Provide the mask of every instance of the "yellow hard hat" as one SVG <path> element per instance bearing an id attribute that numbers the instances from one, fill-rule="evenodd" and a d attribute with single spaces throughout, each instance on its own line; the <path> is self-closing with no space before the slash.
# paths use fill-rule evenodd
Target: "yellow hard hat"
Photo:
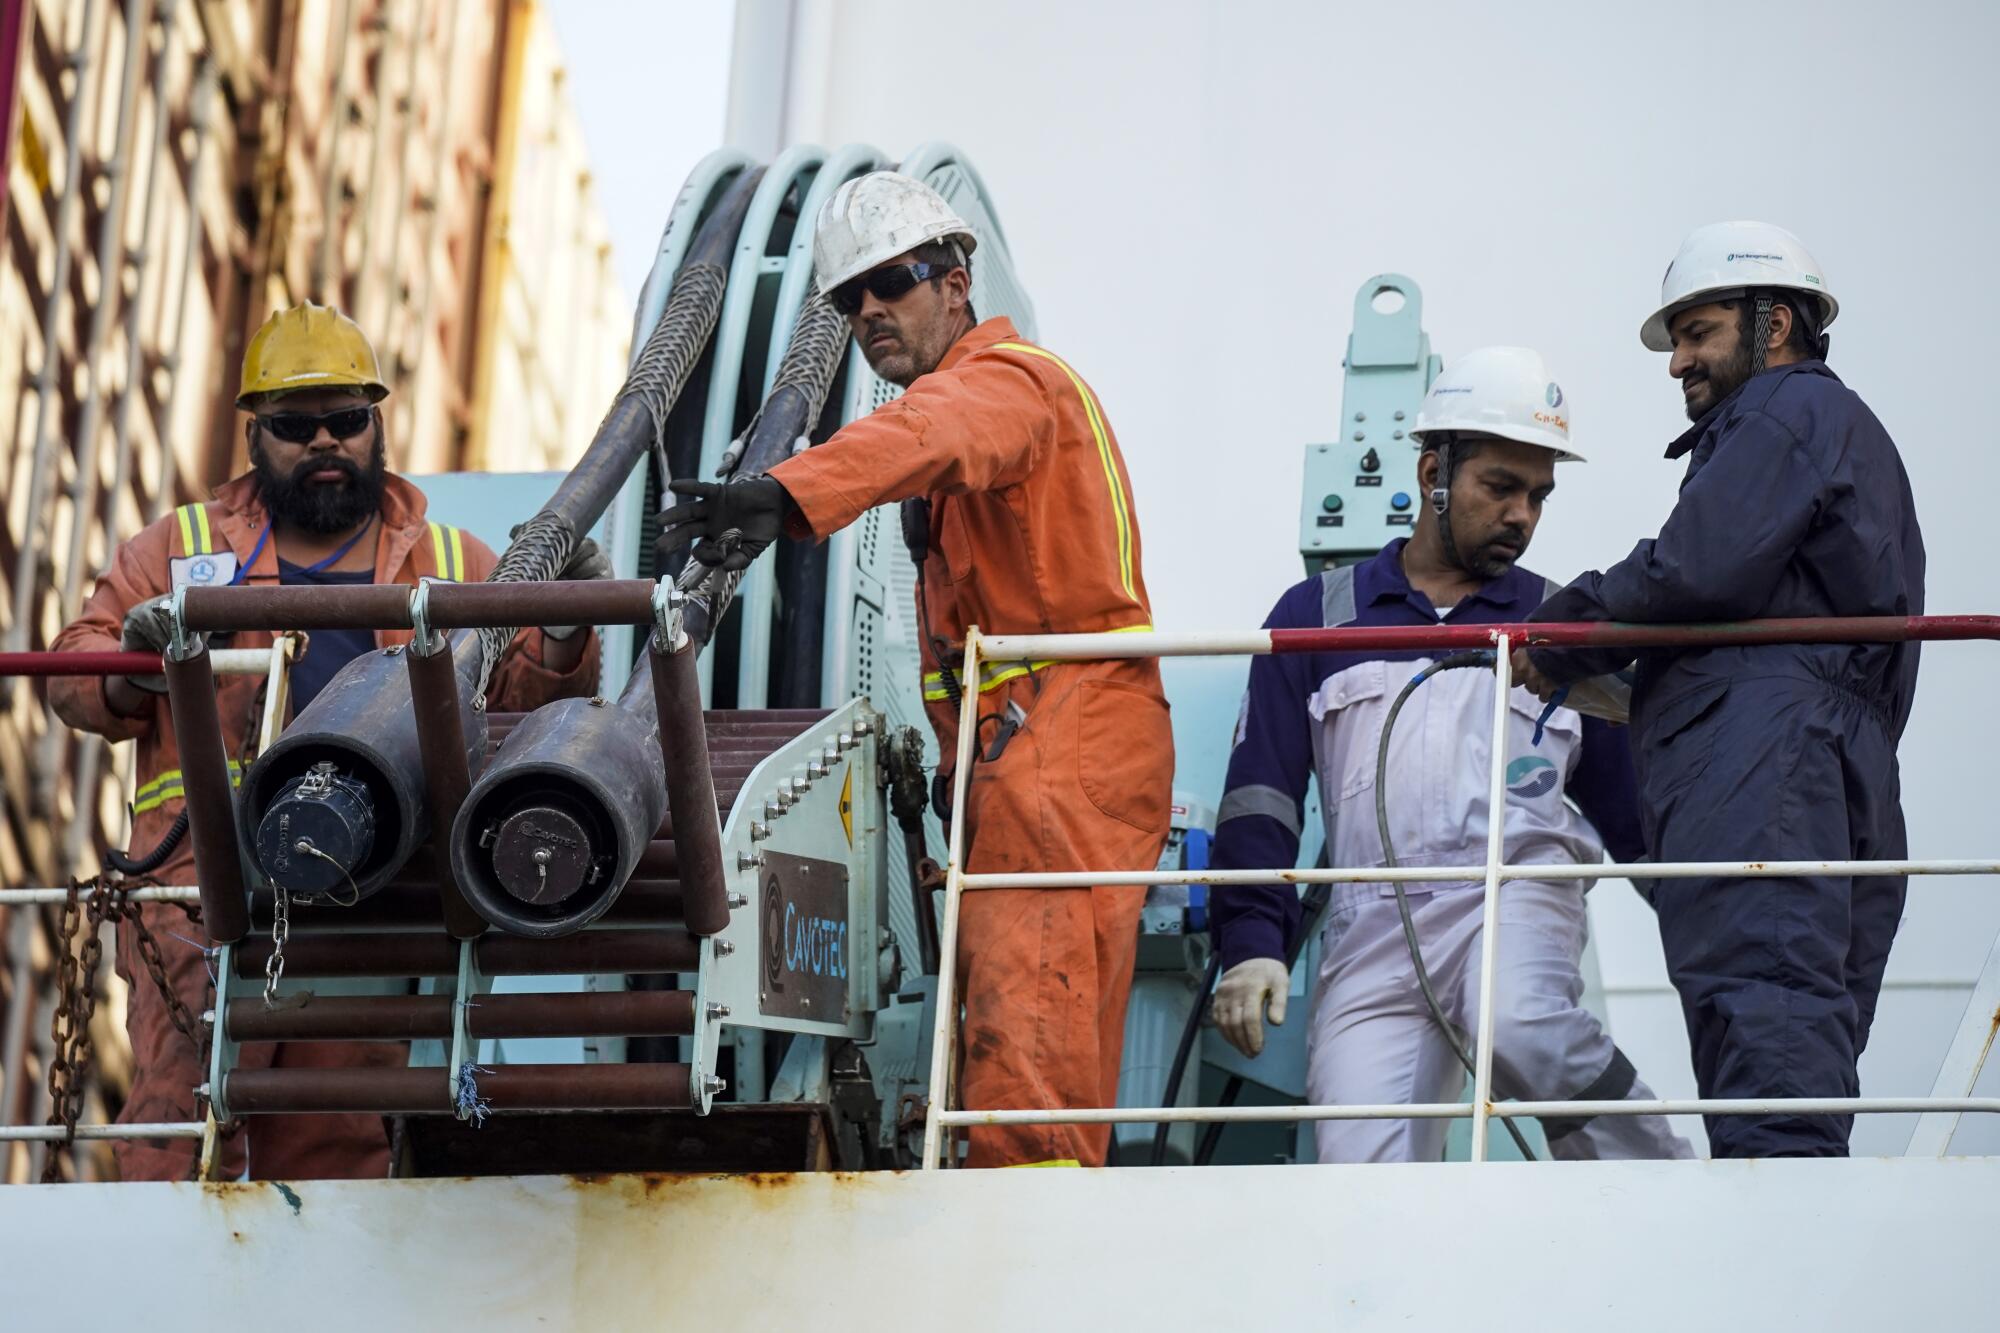
<path id="1" fill-rule="evenodd" d="M 376 403 L 388 395 L 373 348 L 359 326 L 337 310 L 308 302 L 274 313 L 251 338 L 244 357 L 237 407 L 250 410 L 265 396 L 313 388 L 354 388 Z"/>

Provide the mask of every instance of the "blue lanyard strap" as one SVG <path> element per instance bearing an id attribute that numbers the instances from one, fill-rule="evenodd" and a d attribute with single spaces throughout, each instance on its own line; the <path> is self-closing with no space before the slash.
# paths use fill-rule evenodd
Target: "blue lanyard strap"
<path id="1" fill-rule="evenodd" d="M 310 566 L 304 567 L 303 572 L 310 574 L 324 571 L 344 558 L 375 525 L 372 517 L 357 533 L 338 549 L 322 560 Z M 232 586 L 244 583 L 247 579 L 250 569 L 257 561 L 271 535 L 272 526 L 268 521 L 247 560 L 242 563 L 231 582 Z"/>

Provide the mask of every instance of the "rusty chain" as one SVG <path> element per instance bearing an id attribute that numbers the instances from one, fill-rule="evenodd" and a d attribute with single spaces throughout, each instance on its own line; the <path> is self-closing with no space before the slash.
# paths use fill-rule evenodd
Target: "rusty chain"
<path id="1" fill-rule="evenodd" d="M 46 1123 L 63 1127 L 65 1136 L 51 1145 L 44 1162 L 42 1183 L 60 1182 L 62 1153 L 74 1147 L 76 1123 L 83 1109 L 94 1050 L 90 1027 L 97 1003 L 97 976 L 102 954 L 101 930 L 106 922 L 125 923 L 132 931 L 134 949 L 164 1003 L 172 1026 L 190 1040 L 204 1069 L 209 1057 L 211 1031 L 184 1002 L 168 976 L 162 949 L 144 920 L 141 908 L 126 895 L 130 888 L 161 883 L 151 875 L 113 880 L 102 873 L 88 880 L 70 879 L 57 933 L 57 999 L 51 1023 L 53 1049 L 46 1076 L 52 1110 Z M 262 679 L 251 701 L 239 763 L 246 769 L 256 747 L 256 721 L 270 684 Z M 180 905 L 189 922 L 199 928 L 203 919 L 197 905 Z M 81 919 L 87 915 L 90 930 L 79 948 L 77 941 Z M 215 982 L 211 968 L 205 1008 L 212 1008 Z M 197 1096 L 196 1115 L 200 1115 L 202 1098 Z"/>
<path id="2" fill-rule="evenodd" d="M 64 1127 L 65 1138 L 52 1145 L 43 1166 L 42 1183 L 61 1181 L 61 1152 L 74 1144 L 75 1125 L 83 1109 L 94 1051 L 90 1028 L 97 1001 L 97 976 L 102 954 L 102 928 L 106 922 L 123 923 L 133 931 L 134 948 L 165 1005 L 172 1025 L 190 1040 L 205 1065 L 208 1047 L 206 1027 L 182 999 L 169 979 L 159 942 L 144 922 L 140 907 L 126 896 L 128 889 L 157 881 L 149 878 L 113 883 L 102 876 L 70 882 L 57 933 L 57 1001 L 52 1022 L 53 1054 L 47 1071 L 51 1110 L 47 1123 Z M 199 908 L 184 908 L 192 924 L 200 923 Z M 88 932 L 78 946 L 80 918 L 88 919 Z"/>
<path id="3" fill-rule="evenodd" d="M 94 1050 L 90 1029 L 96 1005 L 96 980 L 101 957 L 101 927 L 113 909 L 101 877 L 87 882 L 71 878 L 58 929 L 58 999 L 51 1025 L 53 1050 L 47 1076 L 51 1107 L 47 1124 L 64 1128 L 65 1137 L 50 1147 L 43 1164 L 42 1183 L 56 1183 L 62 1179 L 62 1151 L 74 1144 L 75 1127 L 82 1110 Z M 89 927 L 78 946 L 80 917 L 88 917 Z M 80 906 L 80 896 L 87 886 L 88 901 Z"/>
<path id="4" fill-rule="evenodd" d="M 47 1076 L 51 1108 L 48 1124 L 65 1126 L 65 1142 L 73 1141 L 76 1113 L 71 1109 L 72 1065 L 76 1028 L 74 1016 L 78 995 L 75 939 L 79 924 L 79 883 L 72 878 L 62 910 L 57 936 L 57 1001 L 51 1023 L 52 1050 Z M 61 1180 L 60 1145 L 48 1150 L 41 1179 L 44 1184 Z"/>
<path id="5" fill-rule="evenodd" d="M 120 885 L 116 891 L 120 894 L 118 917 L 134 931 L 134 946 L 143 964 L 165 1003 L 171 1023 L 199 1049 L 204 1046 L 204 1037 L 196 1016 L 184 1002 L 167 977 L 163 955 L 158 942 L 144 922 L 138 906 L 122 896 L 125 885 Z"/>

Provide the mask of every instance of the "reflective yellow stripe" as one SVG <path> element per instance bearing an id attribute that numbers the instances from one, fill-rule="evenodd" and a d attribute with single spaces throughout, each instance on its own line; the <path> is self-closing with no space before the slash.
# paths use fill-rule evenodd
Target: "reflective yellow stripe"
<path id="1" fill-rule="evenodd" d="M 982 663 L 979 692 L 983 694 L 1000 685 L 1034 671 L 1043 670 L 1058 664 L 1053 660 L 1031 661 L 1023 660 Z M 943 684 L 943 672 L 929 672 L 922 677 L 923 695 L 926 701 L 946 700 L 949 696 Z M 1150 632 L 1153 627 L 1149 622 L 1101 632 L 1114 633 Z"/>
<path id="2" fill-rule="evenodd" d="M 213 554 L 213 541 L 205 505 L 196 503 L 178 507 L 176 511 L 184 556 L 196 556 Z"/>
<path id="3" fill-rule="evenodd" d="M 1054 1168 L 1081 1168 L 1080 1160 L 1071 1158 L 1006 1164 L 1011 1169 Z"/>
<path id="4" fill-rule="evenodd" d="M 433 544 L 435 576 L 445 581 L 462 582 L 464 577 L 464 551 L 462 529 L 430 521 L 428 525 Z"/>
<path id="5" fill-rule="evenodd" d="M 1055 665 L 1054 661 L 1016 661 L 982 664 L 979 692 L 983 694 L 1007 682 L 1037 670 L 1042 670 Z M 925 700 L 938 700 L 948 698 L 941 671 L 923 676 Z"/>
<path id="6" fill-rule="evenodd" d="M 184 794 L 183 774 L 181 770 L 168 770 L 136 790 L 133 805 L 133 813 L 142 813 L 156 808 L 171 800 L 181 799 Z M 241 781 L 241 766 L 232 760 L 228 765 L 231 786 L 239 786 Z"/>
<path id="7" fill-rule="evenodd" d="M 1132 530 L 1129 505 L 1100 413 L 1092 395 L 1081 379 L 1058 357 L 1044 349 L 1022 343 L 1002 342 L 994 345 L 998 348 L 1017 351 L 1049 360 L 1068 377 L 1079 394 L 1091 427 L 1111 497 L 1118 539 L 1121 581 L 1124 592 L 1136 602 L 1132 549 Z"/>
<path id="8" fill-rule="evenodd" d="M 136 794 L 142 796 L 146 795 L 168 784 L 178 785 L 182 782 L 183 774 L 181 770 L 167 770 L 154 779 L 138 788 Z M 241 766 L 235 761 L 228 761 L 227 766 L 233 780 L 240 778 Z"/>

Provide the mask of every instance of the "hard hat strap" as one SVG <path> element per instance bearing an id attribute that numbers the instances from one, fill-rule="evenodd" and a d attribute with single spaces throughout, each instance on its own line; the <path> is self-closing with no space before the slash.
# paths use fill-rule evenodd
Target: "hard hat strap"
<path id="1" fill-rule="evenodd" d="M 1757 294 L 1755 300 L 1755 312 L 1751 366 L 1751 375 L 1761 374 L 1766 368 L 1766 350 L 1770 329 L 1773 300 L 1768 290 Z"/>
<path id="2" fill-rule="evenodd" d="M 1442 553 L 1450 565 L 1468 574 L 1473 573 L 1466 565 L 1457 548 L 1449 517 L 1449 501 L 1452 470 L 1452 454 L 1454 439 L 1447 433 L 1436 437 L 1431 451 L 1436 454 L 1438 470 L 1435 482 L 1428 492 L 1428 502 L 1438 523 Z"/>
<path id="3" fill-rule="evenodd" d="M 1428 501 L 1435 515 L 1442 519 L 1447 512 L 1449 499 L 1452 442 L 1448 435 L 1437 442 L 1433 450 L 1438 460 L 1438 470 L 1435 481 L 1428 494 Z"/>

